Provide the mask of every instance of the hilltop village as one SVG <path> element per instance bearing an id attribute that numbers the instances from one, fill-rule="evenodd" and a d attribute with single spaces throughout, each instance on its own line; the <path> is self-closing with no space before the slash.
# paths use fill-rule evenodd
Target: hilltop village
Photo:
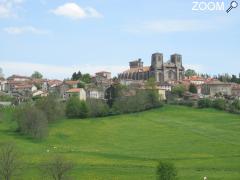
<path id="1" fill-rule="evenodd" d="M 154 87 L 157 91 L 161 100 L 167 100 L 171 97 L 171 93 L 174 88 L 180 85 L 186 88 L 181 98 L 196 100 L 207 97 L 209 98 L 213 98 L 221 96 L 225 98 L 240 99 L 240 85 L 232 82 L 223 82 L 213 77 L 196 75 L 186 76 L 186 71 L 183 64 L 182 57 L 180 54 L 174 54 L 170 56 L 170 60 L 164 62 L 163 53 L 153 53 L 151 59 L 151 66 L 144 66 L 143 60 L 139 59 L 129 62 L 129 69 L 119 73 L 117 77 L 112 77 L 110 72 L 104 71 L 96 72 L 94 76 L 90 76 L 89 82 L 84 82 L 75 79 L 67 80 L 47 79 L 30 77 L 18 75 L 13 75 L 6 78 L 0 77 L 0 97 L 9 96 L 11 100 L 10 102 L 7 98 L 1 98 L 0 103 L 3 106 L 14 104 L 16 105 L 27 100 L 47 96 L 50 94 L 54 94 L 62 100 L 65 101 L 72 96 L 78 96 L 80 100 L 86 101 L 88 99 L 96 99 L 107 100 L 110 98 L 109 93 L 113 85 L 119 84 L 128 88 L 130 90 L 121 96 L 130 96 L 135 94 L 137 90 L 147 89 L 146 84 L 150 79 L 154 79 Z M 189 90 L 190 86 L 194 86 L 194 91 Z"/>

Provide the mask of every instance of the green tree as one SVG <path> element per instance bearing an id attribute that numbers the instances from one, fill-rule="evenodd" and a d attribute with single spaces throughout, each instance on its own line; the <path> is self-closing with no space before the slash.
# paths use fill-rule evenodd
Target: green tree
<path id="1" fill-rule="evenodd" d="M 185 72 L 185 76 L 189 77 L 194 76 L 198 75 L 197 74 L 195 70 L 191 69 L 187 69 Z"/>
<path id="2" fill-rule="evenodd" d="M 177 178 L 177 171 L 174 165 L 174 164 L 167 162 L 160 162 L 157 168 L 157 179 L 160 180 L 176 180 Z"/>
<path id="3" fill-rule="evenodd" d="M 88 74 L 83 74 L 82 78 L 80 80 L 85 83 L 87 84 L 91 83 L 91 78 L 90 74 L 86 73 Z"/>
<path id="4" fill-rule="evenodd" d="M 36 71 L 34 71 L 34 73 L 30 76 L 33 78 L 38 79 L 42 79 L 43 77 L 43 76 L 40 72 Z"/>
<path id="5" fill-rule="evenodd" d="M 65 108 L 63 103 L 59 102 L 59 101 L 55 95 L 51 94 L 49 96 L 40 98 L 36 102 L 36 107 L 45 113 L 46 116 L 49 123 L 50 122 L 55 121 L 63 117 L 64 117 L 65 113 Z"/>
<path id="6" fill-rule="evenodd" d="M 206 98 L 198 100 L 198 107 L 201 108 L 210 108 L 212 105 L 212 101 L 210 99 Z"/>
<path id="7" fill-rule="evenodd" d="M 72 97 L 67 101 L 66 110 L 66 114 L 68 118 L 84 118 L 88 117 L 88 113 L 89 113 L 88 107 L 85 101 L 79 101 L 81 100 L 77 97 Z"/>
<path id="8" fill-rule="evenodd" d="M 193 84 L 191 83 L 189 87 L 189 92 L 196 94 L 197 92 L 197 87 Z"/>
<path id="9" fill-rule="evenodd" d="M 92 117 L 101 117 L 105 116 L 109 114 L 109 107 L 105 101 L 96 99 L 89 99 L 88 98 L 87 103 L 89 110 L 89 115 Z"/>
<path id="10" fill-rule="evenodd" d="M 28 105 L 23 105 L 18 107 L 15 112 L 14 115 L 14 119 L 16 119 L 18 126 L 18 131 L 21 133 L 29 136 L 36 139 L 40 139 L 46 137 L 48 134 L 48 122 L 46 116 L 42 111 L 38 109 L 34 106 L 30 104 L 26 104 Z"/>
<path id="11" fill-rule="evenodd" d="M 146 83 L 146 88 L 154 90 L 155 88 L 156 90 L 156 81 L 154 77 L 152 77 L 148 79 Z"/>
<path id="12" fill-rule="evenodd" d="M 185 86 L 181 84 L 177 85 L 172 88 L 172 93 L 178 96 L 179 97 L 183 97 L 183 95 L 186 90 Z"/>
<path id="13" fill-rule="evenodd" d="M 213 107 L 220 110 L 225 110 L 226 106 L 226 101 L 223 99 L 217 98 L 219 99 L 215 99 L 213 102 Z"/>
<path id="14" fill-rule="evenodd" d="M 79 70 L 76 74 L 76 72 L 73 73 L 71 80 L 81 80 L 82 78 L 82 74 Z"/>
<path id="15" fill-rule="evenodd" d="M 0 66 L 0 78 L 3 78 L 4 76 L 2 68 Z"/>

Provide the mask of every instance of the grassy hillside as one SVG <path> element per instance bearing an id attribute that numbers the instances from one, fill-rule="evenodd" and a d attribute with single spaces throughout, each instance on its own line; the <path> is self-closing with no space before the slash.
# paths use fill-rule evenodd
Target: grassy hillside
<path id="1" fill-rule="evenodd" d="M 0 123 L 0 142 L 10 140 L 15 142 L 23 155 L 22 159 L 26 164 L 24 170 L 19 174 L 18 179 L 43 179 L 41 172 L 39 169 L 39 164 L 56 153 L 60 153 L 66 156 L 76 164 L 73 174 L 73 179 L 100 179 L 104 180 L 113 179 L 125 180 L 155 179 L 155 168 L 159 160 L 167 160 L 172 161 L 177 166 L 180 179 L 187 180 L 203 179 L 203 176 L 207 176 L 212 180 L 240 180 L 240 116 L 235 115 L 210 109 L 200 110 L 186 107 L 172 106 L 167 106 L 163 108 L 140 113 L 103 118 L 82 120 L 63 120 L 51 125 L 48 139 L 41 141 L 34 141 L 23 136 L 19 136 L 12 131 L 15 127 L 14 123 L 9 121 L 7 116 L 4 117 L 5 120 Z M 49 148 L 50 152 L 46 152 Z"/>

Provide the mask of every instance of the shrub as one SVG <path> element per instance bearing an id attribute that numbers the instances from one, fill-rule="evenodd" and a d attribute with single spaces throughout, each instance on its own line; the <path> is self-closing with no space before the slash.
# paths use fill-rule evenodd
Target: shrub
<path id="1" fill-rule="evenodd" d="M 48 175 L 50 177 L 55 180 L 59 180 L 68 179 L 69 172 L 73 169 L 73 163 L 65 159 L 64 157 L 57 155 L 44 165 L 44 167 L 43 171 L 44 175 Z"/>
<path id="2" fill-rule="evenodd" d="M 213 101 L 213 107 L 220 110 L 225 110 L 226 106 L 226 101 L 223 99 L 217 99 Z"/>
<path id="3" fill-rule="evenodd" d="M 160 162 L 157 168 L 157 179 L 162 180 L 176 180 L 177 178 L 177 171 L 175 167 L 172 163 L 166 162 Z"/>
<path id="4" fill-rule="evenodd" d="M 105 116 L 109 114 L 109 108 L 106 102 L 102 100 L 94 99 L 89 99 L 88 101 L 87 99 L 87 103 L 89 110 L 89 116 L 92 117 L 101 117 Z"/>
<path id="5" fill-rule="evenodd" d="M 66 110 L 66 114 L 68 118 L 86 118 L 88 115 L 88 106 L 87 108 L 86 102 L 82 101 L 77 97 L 72 97 L 67 101 Z"/>
<path id="6" fill-rule="evenodd" d="M 48 133 L 48 123 L 47 119 L 45 115 L 42 111 L 38 109 L 35 106 L 28 104 L 27 105 L 23 105 L 17 108 L 17 109 L 14 116 L 17 121 L 18 127 L 19 132 L 23 134 L 28 135 L 33 138 L 40 139 L 46 137 Z"/>
<path id="7" fill-rule="evenodd" d="M 55 121 L 59 119 L 65 115 L 65 109 L 63 103 L 61 103 L 57 100 L 56 96 L 52 95 L 49 95 L 49 96 L 41 98 L 36 101 L 36 107 L 44 112 L 47 118 L 48 122 L 50 122 Z"/>
<path id="8" fill-rule="evenodd" d="M 7 142 L 9 143 L 5 143 L 1 144 L 0 149 L 0 175 L 1 179 L 7 180 L 12 179 L 12 178 L 15 174 L 15 173 L 19 168 L 19 161 L 17 152 L 14 144 Z"/>
<path id="9" fill-rule="evenodd" d="M 137 112 L 149 109 L 156 107 L 160 107 L 162 105 L 159 99 L 159 97 L 156 91 L 152 90 L 148 90 L 144 91 L 140 91 L 135 94 L 137 95 L 131 96 L 123 97 L 116 99 L 113 105 L 113 111 L 116 113 L 128 113 Z"/>
<path id="10" fill-rule="evenodd" d="M 172 88 L 172 93 L 178 96 L 179 97 L 183 97 L 183 95 L 186 90 L 185 86 L 181 84 L 177 85 Z"/>
<path id="11" fill-rule="evenodd" d="M 198 100 L 198 107 L 201 108 L 208 108 L 212 106 L 212 101 L 210 99 L 206 98 Z"/>
<path id="12" fill-rule="evenodd" d="M 240 111 L 240 100 L 234 100 L 230 105 L 229 111 L 235 113 L 239 113 Z"/>
<path id="13" fill-rule="evenodd" d="M 189 88 L 189 92 L 196 94 L 197 92 L 197 88 L 194 84 L 190 84 Z"/>

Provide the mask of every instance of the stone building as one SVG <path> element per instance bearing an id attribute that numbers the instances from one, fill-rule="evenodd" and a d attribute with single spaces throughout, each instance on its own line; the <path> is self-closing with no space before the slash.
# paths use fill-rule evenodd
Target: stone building
<path id="1" fill-rule="evenodd" d="M 156 54 L 152 54 L 151 62 L 151 66 L 143 66 L 143 63 L 141 59 L 136 60 L 129 63 L 130 67 L 131 68 L 127 70 L 122 73 L 119 74 L 118 77 L 120 80 L 124 79 L 124 80 L 128 79 L 129 80 L 146 80 L 150 78 L 150 77 L 154 77 L 156 80 L 156 82 L 161 83 L 173 81 L 180 81 L 184 79 L 184 73 L 185 69 L 182 65 L 182 56 L 178 54 L 175 54 L 171 55 L 170 60 L 165 63 L 164 64 L 163 58 L 163 54 L 161 53 L 154 53 Z"/>
<path id="2" fill-rule="evenodd" d="M 230 83 L 225 82 L 221 82 L 217 80 L 213 80 L 213 81 L 208 82 L 202 85 L 202 94 L 212 96 L 212 97 L 218 94 L 227 95 L 231 95 L 232 93 L 232 84 Z"/>

